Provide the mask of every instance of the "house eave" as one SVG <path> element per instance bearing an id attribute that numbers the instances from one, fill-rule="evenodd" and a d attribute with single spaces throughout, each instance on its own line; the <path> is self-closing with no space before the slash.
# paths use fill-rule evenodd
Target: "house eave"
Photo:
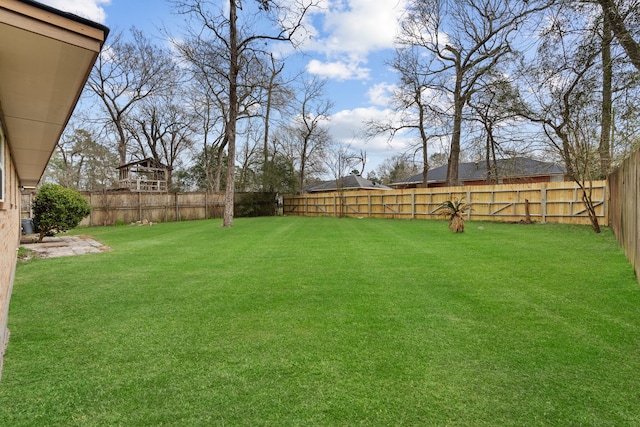
<path id="1" fill-rule="evenodd" d="M 0 0 L 0 62 L 0 116 L 21 187 L 32 187 L 37 185 L 61 135 L 76 105 L 93 66 L 108 34 L 106 27 L 33 1 Z"/>

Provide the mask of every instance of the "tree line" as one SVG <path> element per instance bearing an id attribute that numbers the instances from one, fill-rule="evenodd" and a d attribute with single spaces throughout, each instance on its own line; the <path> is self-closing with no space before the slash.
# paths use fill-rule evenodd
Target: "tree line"
<path id="1" fill-rule="evenodd" d="M 388 64 L 399 76 L 388 107 L 394 112 L 384 120 L 365 122 L 366 137 L 386 135 L 391 143 L 400 135 L 416 143 L 387 160 L 368 178 L 390 182 L 421 171 L 424 183 L 430 167 L 448 164 L 447 184 L 458 184 L 458 164 L 466 158 L 487 163 L 487 182 L 498 182 L 497 159 L 521 154 L 558 161 L 565 165 L 568 177 L 581 185 L 587 209 L 590 201 L 589 181 L 605 177 L 623 157 L 638 146 L 640 57 L 640 0 L 405 0 L 393 57 Z M 170 0 L 175 13 L 185 18 L 182 27 L 163 33 L 169 44 L 158 44 L 136 28 L 112 35 L 91 74 L 80 105 L 89 106 L 73 117 L 48 168 L 48 178 L 75 189 L 102 189 L 116 185 L 115 166 L 150 157 L 168 166 L 170 189 L 224 191 L 230 201 L 237 190 L 291 193 L 302 191 L 309 181 L 327 175 L 337 178 L 352 171 L 363 172 L 367 154 L 332 140 L 327 127 L 334 106 L 326 91 L 326 82 L 307 73 L 287 71 L 283 46 L 297 48 L 309 35 L 304 22 L 323 3 L 318 0 L 229 0 L 220 5 L 202 0 Z M 225 213 L 224 226 L 233 225 L 233 211 Z"/>

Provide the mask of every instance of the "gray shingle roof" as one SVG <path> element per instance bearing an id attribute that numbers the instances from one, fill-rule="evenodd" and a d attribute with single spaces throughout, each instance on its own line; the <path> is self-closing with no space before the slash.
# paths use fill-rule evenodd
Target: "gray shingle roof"
<path id="1" fill-rule="evenodd" d="M 360 176 L 354 175 L 351 175 L 340 178 L 339 182 L 336 180 L 324 181 L 311 185 L 306 188 L 306 192 L 312 192 L 335 191 L 338 189 L 338 183 L 340 183 L 341 189 L 346 190 L 366 189 L 377 190 L 392 190 L 392 188 L 384 185 L 375 183 Z"/>
<path id="2" fill-rule="evenodd" d="M 516 157 L 508 159 L 499 159 L 496 161 L 499 178 L 511 178 L 554 175 L 564 175 L 566 172 L 565 168 L 555 163 L 549 163 L 521 157 Z M 487 179 L 487 171 L 486 162 L 477 162 L 459 163 L 458 181 L 474 181 Z M 446 182 L 447 164 L 428 171 L 427 181 L 430 183 Z M 417 184 L 422 183 L 422 172 L 395 183 L 393 185 Z"/>

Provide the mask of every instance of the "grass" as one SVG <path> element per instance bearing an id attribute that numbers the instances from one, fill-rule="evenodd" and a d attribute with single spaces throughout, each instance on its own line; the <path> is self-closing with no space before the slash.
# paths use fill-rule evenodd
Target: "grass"
<path id="1" fill-rule="evenodd" d="M 0 391 L 0 425 L 252 425 L 339 425 L 487 425 L 640 425 L 640 286 L 609 229 L 597 236 L 587 226 L 525 225 L 469 222 L 463 235 L 451 233 L 444 221 L 418 221 L 280 217 L 237 220 L 233 229 L 220 228 L 220 221 L 198 221 L 143 227 L 118 227 L 83 230 L 113 248 L 112 252 L 75 257 L 28 261 L 18 266 L 9 319 L 11 334 Z"/>

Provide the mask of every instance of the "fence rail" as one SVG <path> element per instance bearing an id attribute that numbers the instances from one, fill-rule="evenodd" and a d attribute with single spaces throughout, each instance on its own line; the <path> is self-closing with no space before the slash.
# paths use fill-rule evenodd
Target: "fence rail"
<path id="1" fill-rule="evenodd" d="M 512 222 L 524 221 L 529 216 L 533 221 L 581 224 L 590 224 L 586 208 L 582 200 L 581 191 L 575 183 L 569 182 L 554 183 L 522 184 L 487 186 L 474 186 L 384 191 L 351 191 L 316 193 L 284 197 L 284 214 L 306 216 L 348 216 L 419 219 L 438 219 L 438 207 L 447 200 L 462 199 L 471 204 L 472 210 L 467 213 L 467 219 Z M 608 198 L 606 181 L 596 181 L 591 185 L 592 199 L 595 204 L 599 221 L 605 225 L 608 221 L 607 208 Z"/>

